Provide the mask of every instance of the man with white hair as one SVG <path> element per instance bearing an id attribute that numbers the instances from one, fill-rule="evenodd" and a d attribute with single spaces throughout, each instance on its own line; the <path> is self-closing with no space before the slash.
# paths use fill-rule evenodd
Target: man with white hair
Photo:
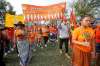
<path id="1" fill-rule="evenodd" d="M 70 34 L 70 28 L 68 23 L 64 20 L 63 20 L 61 24 L 58 26 L 59 38 L 59 46 L 60 52 L 62 55 L 62 50 L 63 42 L 65 45 L 65 55 L 69 58 L 70 58 L 68 54 L 68 46 Z"/>

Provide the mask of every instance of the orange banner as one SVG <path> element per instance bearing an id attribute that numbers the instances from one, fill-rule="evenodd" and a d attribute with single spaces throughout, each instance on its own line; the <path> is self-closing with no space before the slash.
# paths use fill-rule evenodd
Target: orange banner
<path id="1" fill-rule="evenodd" d="M 37 20 L 41 20 L 54 19 L 58 19 L 62 17 L 63 16 L 64 16 L 65 9 L 66 7 L 66 3 L 64 2 L 65 3 L 61 3 L 47 6 L 39 6 L 24 4 L 22 5 L 23 9 L 24 16 L 26 21 L 32 21 Z"/>

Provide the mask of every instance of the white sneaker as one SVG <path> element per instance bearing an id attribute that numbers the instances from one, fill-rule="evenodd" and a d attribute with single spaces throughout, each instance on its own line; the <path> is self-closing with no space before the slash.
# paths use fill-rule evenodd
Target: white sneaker
<path id="1" fill-rule="evenodd" d="M 43 46 L 40 48 L 43 49 Z"/>
<path id="2" fill-rule="evenodd" d="M 19 53 L 18 56 L 19 58 Z"/>
<path id="3" fill-rule="evenodd" d="M 58 51 L 60 52 L 60 54 L 64 53 L 61 51 L 63 50 Z"/>
<path id="4" fill-rule="evenodd" d="M 66 52 L 65 55 L 69 60 L 70 58 L 70 57 Z"/>
<path id="5" fill-rule="evenodd" d="M 24 66 L 20 61 L 20 64 L 19 62 L 20 66 Z"/>
<path id="6" fill-rule="evenodd" d="M 47 47 L 47 44 L 45 44 L 45 47 Z"/>
<path id="7" fill-rule="evenodd" d="M 11 48 L 11 51 L 14 51 L 14 48 Z"/>
<path id="8" fill-rule="evenodd" d="M 4 56 L 7 56 L 7 53 L 4 53 Z"/>
<path id="9" fill-rule="evenodd" d="M 12 52 L 10 51 L 9 49 L 8 53 Z"/>
<path id="10" fill-rule="evenodd" d="M 37 49 L 33 49 L 34 53 L 36 50 Z"/>
<path id="11" fill-rule="evenodd" d="M 58 40 L 55 41 L 58 42 Z"/>

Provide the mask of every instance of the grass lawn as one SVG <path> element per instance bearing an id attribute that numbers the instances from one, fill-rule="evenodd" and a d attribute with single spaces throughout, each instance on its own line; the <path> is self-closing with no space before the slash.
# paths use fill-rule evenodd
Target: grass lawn
<path id="1" fill-rule="evenodd" d="M 57 43 L 56 46 L 52 46 L 50 43 L 47 48 L 42 48 L 44 49 L 38 48 L 37 49 L 35 52 L 32 52 L 32 59 L 30 63 L 29 62 L 29 66 L 70 66 L 70 59 L 66 58 L 64 54 L 61 55 L 59 52 L 58 45 Z M 6 66 L 19 66 L 19 59 L 16 52 L 13 52 L 9 54 L 5 57 Z"/>

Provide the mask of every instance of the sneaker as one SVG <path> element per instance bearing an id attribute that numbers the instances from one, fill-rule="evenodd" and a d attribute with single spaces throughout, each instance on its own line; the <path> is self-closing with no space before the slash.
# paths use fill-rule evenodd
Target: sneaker
<path id="1" fill-rule="evenodd" d="M 19 65 L 21 66 L 25 66 L 20 62 Z"/>
<path id="2" fill-rule="evenodd" d="M 46 47 L 47 47 L 46 43 L 45 46 Z"/>
<path id="3" fill-rule="evenodd" d="M 43 49 L 43 46 L 41 46 L 41 49 Z"/>
<path id="4" fill-rule="evenodd" d="M 63 50 L 58 51 L 60 52 L 60 54 L 64 53 L 61 51 Z"/>
<path id="5" fill-rule="evenodd" d="M 4 53 L 4 56 L 7 56 L 7 53 Z"/>
<path id="6" fill-rule="evenodd" d="M 37 49 L 33 49 L 34 53 L 36 50 Z"/>
<path id="7" fill-rule="evenodd" d="M 37 46 L 38 47 L 39 47 L 38 43 Z"/>
<path id="8" fill-rule="evenodd" d="M 70 57 L 66 52 L 65 55 L 69 60 L 70 58 Z"/>
<path id="9" fill-rule="evenodd" d="M 19 53 L 18 56 L 19 58 Z"/>
<path id="10" fill-rule="evenodd" d="M 8 52 L 9 53 L 11 53 L 10 49 Z"/>
<path id="11" fill-rule="evenodd" d="M 14 48 L 11 48 L 11 51 L 14 51 Z"/>

